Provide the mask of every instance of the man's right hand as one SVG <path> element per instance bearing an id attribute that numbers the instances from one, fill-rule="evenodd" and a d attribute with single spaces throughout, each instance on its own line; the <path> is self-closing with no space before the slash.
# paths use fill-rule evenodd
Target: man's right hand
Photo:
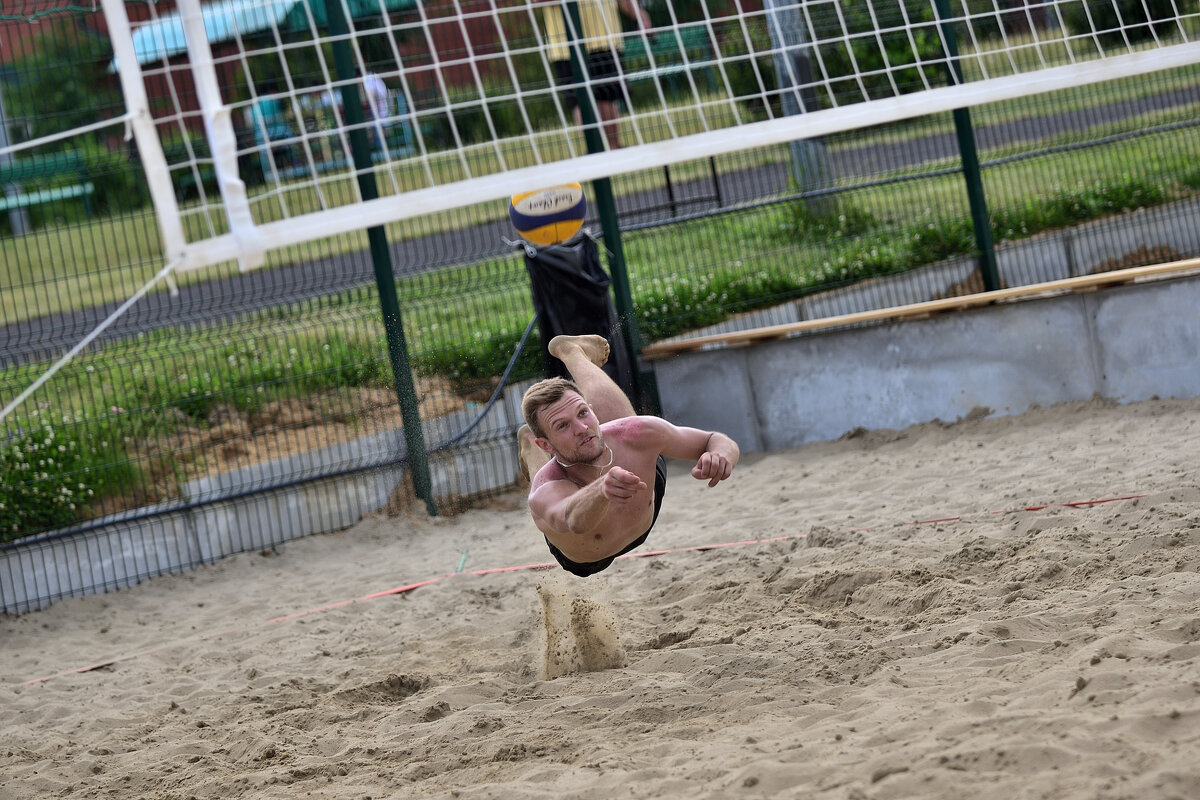
<path id="1" fill-rule="evenodd" d="M 604 484 L 603 489 L 605 496 L 614 502 L 626 502 L 631 499 L 640 491 L 648 487 L 637 474 L 615 465 L 604 477 Z"/>

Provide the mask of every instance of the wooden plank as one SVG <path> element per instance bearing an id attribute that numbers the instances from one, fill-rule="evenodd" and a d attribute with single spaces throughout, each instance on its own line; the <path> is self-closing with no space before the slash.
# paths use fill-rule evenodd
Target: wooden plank
<path id="1" fill-rule="evenodd" d="M 704 336 L 686 340 L 654 343 L 642 349 L 641 356 L 648 360 L 660 359 L 681 353 L 749 345 L 756 342 L 841 326 L 926 316 L 942 312 L 966 310 L 1004 301 L 1095 290 L 1102 287 L 1142 280 L 1169 277 L 1200 269 L 1200 257 L 1179 261 L 1107 272 L 956 297 L 872 310 L 734 332 Z"/>

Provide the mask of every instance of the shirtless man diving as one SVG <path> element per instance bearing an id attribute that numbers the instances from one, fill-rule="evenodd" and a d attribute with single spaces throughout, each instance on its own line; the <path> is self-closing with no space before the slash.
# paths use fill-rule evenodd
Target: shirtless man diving
<path id="1" fill-rule="evenodd" d="M 552 554 L 565 570 L 584 577 L 606 569 L 614 559 L 644 543 L 658 515 L 666 482 L 664 457 L 696 461 L 691 474 L 713 487 L 730 476 L 741 451 L 732 439 L 721 433 L 677 426 L 657 416 L 638 416 L 621 388 L 601 369 L 610 351 L 603 336 L 556 336 L 548 346 L 549 353 L 564 362 L 574 381 L 554 377 L 535 384 L 523 395 L 522 412 L 526 422 L 518 433 L 522 474 L 531 478 L 528 504 L 535 524 L 543 532 Z"/>

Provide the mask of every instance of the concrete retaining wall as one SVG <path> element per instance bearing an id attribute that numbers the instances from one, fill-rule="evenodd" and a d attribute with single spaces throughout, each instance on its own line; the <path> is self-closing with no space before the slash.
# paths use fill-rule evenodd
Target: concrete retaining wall
<path id="1" fill-rule="evenodd" d="M 1200 396 L 1200 278 L 1194 277 L 1007 304 L 929 318 L 811 334 L 738 349 L 706 351 L 653 362 L 665 417 L 679 424 L 724 431 L 735 438 L 746 452 L 775 450 L 809 442 L 834 439 L 853 429 L 901 428 L 936 419 L 953 421 L 981 407 L 1000 415 L 1017 414 L 1031 407 L 1103 397 L 1126 403 L 1158 397 Z"/>

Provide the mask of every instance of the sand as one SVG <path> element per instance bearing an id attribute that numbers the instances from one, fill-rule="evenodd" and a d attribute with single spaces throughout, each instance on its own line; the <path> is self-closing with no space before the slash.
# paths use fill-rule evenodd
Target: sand
<path id="1" fill-rule="evenodd" d="M 668 549 L 662 555 L 620 559 L 609 571 L 584 581 L 547 568 L 473 574 L 477 570 L 544 563 L 548 557 L 517 494 L 453 518 L 373 517 L 342 533 L 310 538 L 110 594 L 62 602 L 42 612 L 0 619 L 0 798 L 679 798 L 1200 798 L 1200 399 L 1119 405 L 1095 402 L 849 436 L 838 441 L 745 458 L 731 480 L 711 490 L 673 462 L 662 516 L 644 549 Z"/>

